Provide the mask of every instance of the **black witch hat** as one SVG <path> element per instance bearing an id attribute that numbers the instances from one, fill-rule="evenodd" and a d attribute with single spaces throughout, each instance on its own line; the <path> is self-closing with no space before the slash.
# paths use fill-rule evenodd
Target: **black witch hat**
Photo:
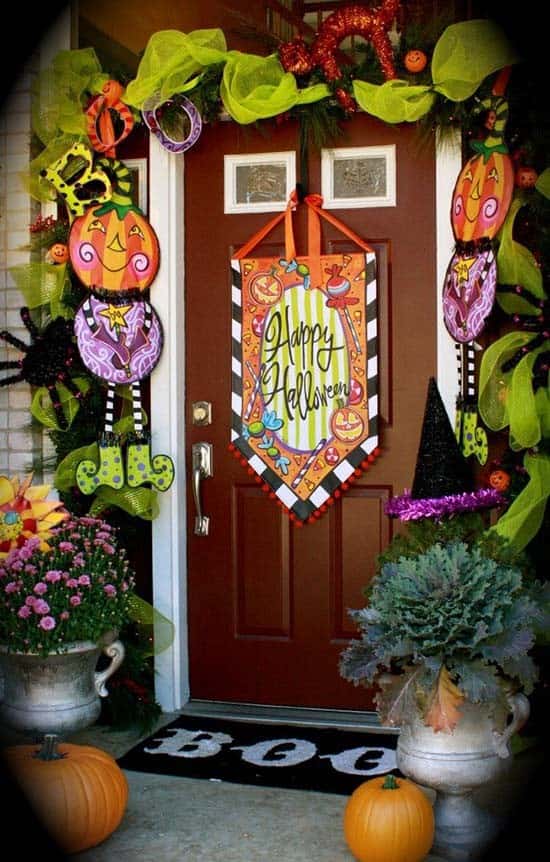
<path id="1" fill-rule="evenodd" d="M 436 383 L 432 376 L 429 384 L 412 490 L 389 500 L 385 510 L 387 514 L 403 521 L 425 518 L 437 519 L 457 513 L 492 507 L 504 502 L 502 496 L 493 489 L 475 490 L 471 470 L 459 447 Z"/>

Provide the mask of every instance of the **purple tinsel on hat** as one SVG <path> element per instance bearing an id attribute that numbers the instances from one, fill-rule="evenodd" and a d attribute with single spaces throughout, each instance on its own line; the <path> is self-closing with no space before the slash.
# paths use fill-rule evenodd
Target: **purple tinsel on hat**
<path id="1" fill-rule="evenodd" d="M 385 507 L 385 513 L 391 517 L 396 517 L 403 521 L 415 520 L 423 518 L 438 518 L 464 512 L 474 511 L 483 508 L 489 508 L 502 505 L 506 502 L 504 497 L 495 489 L 480 489 L 476 491 L 443 496 L 436 498 L 428 498 L 416 499 L 412 497 L 410 492 L 406 492 L 402 495 L 389 500 Z"/>

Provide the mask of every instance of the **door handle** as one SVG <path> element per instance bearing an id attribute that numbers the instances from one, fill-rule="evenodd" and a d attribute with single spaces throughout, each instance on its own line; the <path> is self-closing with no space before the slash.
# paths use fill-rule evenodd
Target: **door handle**
<path id="1" fill-rule="evenodd" d="M 205 479 L 213 475 L 213 448 L 211 443 L 205 442 L 199 442 L 192 445 L 192 473 L 193 493 L 196 511 L 194 533 L 200 536 L 207 536 L 209 532 L 209 517 L 202 513 L 200 486 L 201 480 Z"/>

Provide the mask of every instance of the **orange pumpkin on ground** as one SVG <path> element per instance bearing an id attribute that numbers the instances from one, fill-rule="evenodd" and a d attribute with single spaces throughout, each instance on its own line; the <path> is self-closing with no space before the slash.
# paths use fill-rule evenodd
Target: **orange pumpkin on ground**
<path id="1" fill-rule="evenodd" d="M 69 236 L 69 248 L 71 263 L 76 275 L 85 286 L 91 289 L 103 289 L 113 291 L 122 291 L 134 289 L 145 290 L 153 280 L 159 268 L 159 245 L 157 237 L 148 220 L 129 198 L 121 196 L 119 201 L 114 197 L 103 205 L 92 207 L 74 221 Z"/>
<path id="2" fill-rule="evenodd" d="M 388 774 L 365 782 L 357 787 L 349 799 L 344 812 L 344 836 L 351 851 L 359 862 L 420 862 L 428 853 L 433 843 L 435 827 L 433 809 L 424 792 L 411 780 Z"/>
<path id="3" fill-rule="evenodd" d="M 128 785 L 125 776 L 112 756 L 98 748 L 66 743 L 56 746 L 57 737 L 53 734 L 46 734 L 43 749 L 37 749 L 36 745 L 18 745 L 5 748 L 2 752 L 6 767 L 28 801 L 35 815 L 62 850 L 68 853 L 76 853 L 97 845 L 111 835 L 119 826 L 125 812 L 128 798 Z"/>

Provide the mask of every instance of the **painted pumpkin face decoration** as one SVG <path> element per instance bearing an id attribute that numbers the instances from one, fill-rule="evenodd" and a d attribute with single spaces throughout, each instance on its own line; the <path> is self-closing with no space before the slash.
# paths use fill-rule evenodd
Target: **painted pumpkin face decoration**
<path id="1" fill-rule="evenodd" d="M 453 194 L 451 219 L 455 238 L 466 242 L 483 238 L 492 239 L 501 227 L 509 207 L 514 187 L 514 173 L 510 157 L 507 153 L 496 152 L 494 148 L 488 148 L 468 160 L 458 178 Z"/>
<path id="2" fill-rule="evenodd" d="M 149 222 L 138 208 L 131 204 L 118 204 L 111 200 L 105 204 L 91 208 L 73 222 L 69 238 L 69 247 L 71 262 L 77 276 L 86 287 L 112 291 L 143 290 L 149 286 L 158 271 L 159 263 L 159 246 L 157 237 Z"/>
<path id="3" fill-rule="evenodd" d="M 340 407 L 333 412 L 331 419 L 331 429 L 334 436 L 339 440 L 345 442 L 352 442 L 360 438 L 363 433 L 364 427 L 364 423 L 360 414 L 355 410 L 348 407 Z"/>

